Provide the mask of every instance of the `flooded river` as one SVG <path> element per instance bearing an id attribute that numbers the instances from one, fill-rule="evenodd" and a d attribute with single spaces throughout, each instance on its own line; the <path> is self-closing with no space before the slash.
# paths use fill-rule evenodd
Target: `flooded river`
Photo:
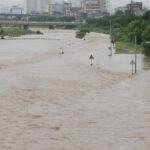
<path id="1" fill-rule="evenodd" d="M 109 45 L 109 36 L 102 34 L 91 33 L 87 35 L 86 40 L 75 39 L 75 31 L 63 30 L 51 30 L 43 29 L 44 35 L 38 35 L 25 36 L 17 38 L 4 40 L 0 41 L 0 122 L 0 150 L 101 150 L 150 150 L 150 71 L 148 70 L 150 65 L 149 60 L 145 59 L 142 55 L 138 55 L 138 71 L 137 75 L 131 76 L 131 66 L 130 61 L 135 57 L 132 55 L 114 55 L 110 58 L 108 49 Z M 90 54 L 94 55 L 94 64 L 91 68 L 89 59 Z M 63 48 L 64 55 L 60 54 Z"/>

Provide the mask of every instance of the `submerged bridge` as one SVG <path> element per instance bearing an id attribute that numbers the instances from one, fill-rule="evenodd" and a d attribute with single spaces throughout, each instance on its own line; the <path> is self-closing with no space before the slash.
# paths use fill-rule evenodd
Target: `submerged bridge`
<path id="1" fill-rule="evenodd" d="M 34 21 L 21 21 L 7 20 L 0 20 L 0 27 L 4 25 L 9 25 L 18 26 L 22 26 L 25 28 L 23 29 L 28 29 L 29 26 L 47 26 L 51 29 L 55 28 L 55 26 L 65 26 L 69 28 L 82 24 L 82 22 L 46 22 L 42 21 L 44 22 Z"/>

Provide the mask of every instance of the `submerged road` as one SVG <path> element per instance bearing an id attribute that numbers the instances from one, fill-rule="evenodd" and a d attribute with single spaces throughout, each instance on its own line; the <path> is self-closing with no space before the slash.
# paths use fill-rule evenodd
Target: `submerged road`
<path id="1" fill-rule="evenodd" d="M 75 38 L 75 31 L 63 30 L 49 30 L 43 29 L 44 35 L 37 35 L 25 36 L 9 40 L 1 40 L 0 43 L 0 130 L 0 149 L 5 150 L 96 150 L 150 150 L 150 71 L 143 71 L 142 56 L 138 55 L 138 74 L 135 76 L 131 76 L 131 68 L 130 61 L 133 55 L 115 55 L 112 57 L 108 57 L 109 36 L 102 34 L 92 33 L 88 34 L 85 41 Z M 92 53 L 95 57 L 93 67 L 91 67 L 89 57 Z M 64 50 L 64 55 L 60 54 L 62 49 Z"/>

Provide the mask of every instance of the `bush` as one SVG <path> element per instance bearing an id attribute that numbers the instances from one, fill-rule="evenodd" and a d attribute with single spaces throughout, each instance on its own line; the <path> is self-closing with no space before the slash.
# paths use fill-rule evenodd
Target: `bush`
<path id="1" fill-rule="evenodd" d="M 144 49 L 143 52 L 146 56 L 150 56 L 150 42 L 145 42 L 143 45 Z"/>
<path id="2" fill-rule="evenodd" d="M 4 32 L 2 28 L 0 31 L 0 35 L 3 35 Z"/>
<path id="3" fill-rule="evenodd" d="M 76 32 L 76 37 L 81 39 L 85 37 L 86 33 L 87 32 L 83 32 L 80 31 Z"/>
<path id="4" fill-rule="evenodd" d="M 1 39 L 4 39 L 4 37 L 5 36 L 1 35 Z"/>
<path id="5" fill-rule="evenodd" d="M 38 30 L 37 32 L 36 30 L 36 34 L 42 34 L 42 32 Z"/>
<path id="6" fill-rule="evenodd" d="M 76 37 L 78 38 L 82 38 L 80 39 L 84 38 L 84 37 L 86 34 L 87 33 L 91 32 L 90 31 L 90 29 L 86 28 L 82 28 L 77 32 L 76 33 Z"/>
<path id="7" fill-rule="evenodd" d="M 143 40 L 146 41 L 150 41 L 150 25 L 143 31 L 142 36 Z"/>

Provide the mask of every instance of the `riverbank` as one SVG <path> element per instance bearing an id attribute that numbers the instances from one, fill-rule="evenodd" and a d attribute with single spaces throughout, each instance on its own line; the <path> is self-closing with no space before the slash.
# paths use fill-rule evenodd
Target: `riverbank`
<path id="1" fill-rule="evenodd" d="M 121 42 L 116 42 L 115 45 L 115 51 L 116 49 L 115 54 L 133 54 L 135 51 L 135 44 L 130 42 L 126 42 L 120 41 Z M 139 54 L 143 52 L 143 46 L 142 45 L 138 45 L 136 46 L 137 50 L 138 55 Z"/>
<path id="2" fill-rule="evenodd" d="M 39 31 L 34 31 L 29 29 L 27 30 L 20 28 L 1 28 L 0 30 L 0 34 L 1 38 L 4 38 L 6 36 L 12 37 L 16 37 L 24 35 L 39 34 L 43 34 Z"/>

